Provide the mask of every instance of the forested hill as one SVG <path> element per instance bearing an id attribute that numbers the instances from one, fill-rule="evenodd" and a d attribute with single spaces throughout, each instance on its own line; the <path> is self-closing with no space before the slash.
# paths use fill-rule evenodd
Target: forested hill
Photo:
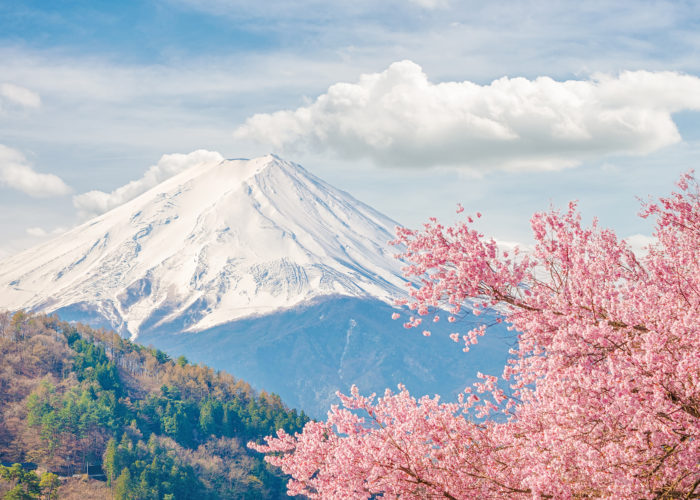
<path id="1" fill-rule="evenodd" d="M 204 366 L 190 364 L 184 357 L 172 360 L 163 352 L 127 341 L 115 333 L 59 321 L 57 317 L 0 312 L 0 462 L 0 496 L 7 498 L 133 498 L 143 499 L 286 498 L 285 479 L 267 466 L 258 455 L 247 450 L 244 443 L 273 433 L 280 427 L 291 433 L 300 429 L 309 418 L 285 407 L 277 395 L 254 392 L 248 383 Z M 86 473 L 101 478 L 103 482 L 87 480 Z"/>

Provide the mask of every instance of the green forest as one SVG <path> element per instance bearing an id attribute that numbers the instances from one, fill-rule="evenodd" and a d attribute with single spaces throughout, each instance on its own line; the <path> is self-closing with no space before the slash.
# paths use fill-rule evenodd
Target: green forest
<path id="1" fill-rule="evenodd" d="M 262 456 L 247 449 L 245 443 L 272 434 L 282 427 L 288 432 L 298 432 L 309 419 L 303 412 L 287 409 L 278 396 L 264 392 L 256 393 L 249 384 L 228 374 L 190 362 L 184 357 L 173 360 L 164 352 L 129 341 L 112 332 L 64 322 L 53 316 L 0 312 L 0 497 L 6 499 L 58 498 L 173 499 L 205 499 L 286 498 L 285 478 L 263 461 Z"/>

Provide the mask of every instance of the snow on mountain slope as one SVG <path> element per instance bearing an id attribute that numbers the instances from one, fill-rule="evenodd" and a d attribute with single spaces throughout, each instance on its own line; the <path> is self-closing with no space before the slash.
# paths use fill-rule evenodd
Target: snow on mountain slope
<path id="1" fill-rule="evenodd" d="M 155 327 L 182 318 L 185 330 L 200 331 L 244 317 L 285 309 L 321 296 L 343 296 L 378 299 L 387 303 L 405 293 L 399 265 L 387 244 L 393 236 L 396 223 L 345 193 L 332 187 L 299 166 L 271 155 L 250 160 L 228 160 L 189 168 L 121 206 L 111 210 L 38 247 L 36 247 L 0 261 L 0 305 L 8 309 L 26 308 L 48 313 L 77 305 L 107 319 L 111 326 L 135 338 L 145 320 Z M 153 312 L 159 311 L 155 326 Z"/>

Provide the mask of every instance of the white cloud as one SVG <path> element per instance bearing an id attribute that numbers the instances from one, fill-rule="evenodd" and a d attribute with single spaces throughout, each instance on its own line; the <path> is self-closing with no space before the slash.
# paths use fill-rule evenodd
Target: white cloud
<path id="1" fill-rule="evenodd" d="M 532 79 L 503 77 L 483 86 L 469 81 L 432 84 L 418 65 L 410 61 L 400 61 L 380 73 L 362 75 L 358 83 L 336 83 L 308 106 L 266 114 L 256 114 L 235 130 L 234 138 L 258 141 L 283 150 L 331 151 L 344 158 L 368 157 L 380 165 L 411 166 L 456 166 L 478 171 L 497 169 L 512 170 L 556 170 L 577 165 L 584 160 L 614 154 L 643 155 L 682 140 L 670 113 L 685 110 L 700 110 L 700 78 L 671 72 L 626 71 L 617 76 L 598 74 L 587 80 L 556 81 L 548 77 Z"/>
<path id="2" fill-rule="evenodd" d="M 498 247 L 501 252 L 507 252 L 512 255 L 517 248 L 519 252 L 526 253 L 530 253 L 534 248 L 532 244 L 516 241 L 506 240 L 494 239 Z"/>
<path id="3" fill-rule="evenodd" d="M 58 235 L 64 233 L 67 229 L 63 227 L 57 227 L 50 231 L 48 231 L 41 227 L 30 227 L 26 229 L 26 233 L 31 236 L 41 238 L 51 235 Z"/>
<path id="4" fill-rule="evenodd" d="M 432 9 L 443 8 L 447 7 L 448 1 L 446 0 L 410 0 L 410 2 L 419 6 L 426 9 Z"/>
<path id="5" fill-rule="evenodd" d="M 658 240 L 654 237 L 642 234 L 634 234 L 623 239 L 628 243 L 628 244 L 633 252 L 638 256 L 645 256 L 648 252 L 649 246 L 656 244 Z"/>
<path id="6" fill-rule="evenodd" d="M 47 235 L 48 233 L 43 228 L 39 227 L 31 227 L 26 229 L 26 233 L 31 236 L 38 237 L 43 237 Z"/>
<path id="7" fill-rule="evenodd" d="M 23 192 L 33 197 L 39 198 L 64 195 L 70 193 L 71 189 L 66 185 L 62 179 L 53 174 L 45 174 L 36 172 L 28 162 L 24 155 L 20 152 L 16 150 L 0 144 L 0 186 L 6 186 Z"/>
<path id="8" fill-rule="evenodd" d="M 381 18 L 381 14 L 385 14 L 389 11 L 400 12 L 405 8 L 407 3 L 414 4 L 426 9 L 434 9 L 446 6 L 450 0 L 383 0 L 379 2 L 375 0 L 356 0 L 352 2 L 330 2 L 323 0 L 268 0 L 264 2 L 251 2 L 247 0 L 168 0 L 175 5 L 186 7 L 213 15 L 229 17 L 245 24 L 265 23 L 269 29 L 277 28 L 279 22 L 294 23 L 294 27 L 301 33 L 311 24 L 316 25 L 316 32 L 323 28 L 318 24 L 331 24 L 335 29 L 340 19 L 346 24 L 355 24 L 359 21 L 395 25 L 396 19 Z"/>
<path id="9" fill-rule="evenodd" d="M 32 108 L 38 108 L 41 104 L 41 99 L 39 95 L 32 91 L 26 88 L 9 83 L 0 83 L 0 108 L 4 107 L 7 103 L 21 107 Z"/>
<path id="10" fill-rule="evenodd" d="M 90 191 L 73 197 L 73 203 L 83 216 L 92 217 L 106 212 L 134 198 L 167 179 L 180 172 L 192 167 L 196 167 L 220 162 L 224 159 L 219 153 L 205 150 L 199 150 L 186 154 L 167 154 L 162 156 L 157 164 L 150 167 L 141 178 L 132 181 L 108 193 L 96 190 Z"/>

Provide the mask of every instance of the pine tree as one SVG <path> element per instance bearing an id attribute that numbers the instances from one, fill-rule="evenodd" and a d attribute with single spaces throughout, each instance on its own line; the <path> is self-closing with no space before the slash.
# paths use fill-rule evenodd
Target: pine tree
<path id="1" fill-rule="evenodd" d="M 117 446 L 115 438 L 110 438 L 103 456 L 103 468 L 109 484 L 111 486 L 115 478 L 117 470 L 119 470 L 117 460 Z"/>
<path id="2" fill-rule="evenodd" d="M 58 488 L 61 483 L 56 474 L 50 472 L 46 472 L 42 474 L 39 486 L 45 500 L 54 500 L 58 498 Z"/>
<path id="3" fill-rule="evenodd" d="M 114 491 L 115 499 L 120 500 L 130 500 L 132 497 L 132 481 L 130 472 L 128 468 L 124 468 L 119 476 L 116 481 Z"/>

